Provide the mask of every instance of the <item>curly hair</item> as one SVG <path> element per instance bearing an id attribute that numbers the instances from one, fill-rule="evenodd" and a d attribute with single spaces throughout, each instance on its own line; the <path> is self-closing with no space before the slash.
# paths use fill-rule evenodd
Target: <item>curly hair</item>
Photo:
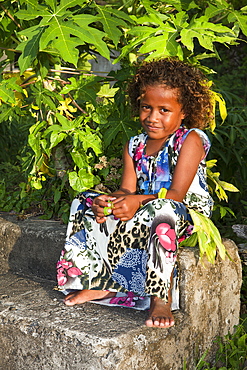
<path id="1" fill-rule="evenodd" d="M 213 108 L 210 91 L 207 78 L 200 70 L 189 64 L 181 61 L 175 58 L 164 58 L 149 62 L 145 62 L 138 68 L 133 80 L 129 83 L 128 92 L 133 112 L 135 114 L 139 113 L 140 98 L 145 92 L 147 86 L 160 85 L 164 85 L 164 88 L 175 88 L 179 90 L 178 101 L 182 106 L 182 110 L 185 115 L 183 122 L 187 128 L 205 128 L 213 117 Z"/>

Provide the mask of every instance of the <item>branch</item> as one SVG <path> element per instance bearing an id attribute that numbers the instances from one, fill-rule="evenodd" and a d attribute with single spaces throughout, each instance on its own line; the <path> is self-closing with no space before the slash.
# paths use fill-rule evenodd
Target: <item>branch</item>
<path id="1" fill-rule="evenodd" d="M 0 6 L 9 18 L 22 30 L 23 28 L 21 26 L 14 18 L 6 8 L 5 10 L 5 8 L 1 3 Z"/>

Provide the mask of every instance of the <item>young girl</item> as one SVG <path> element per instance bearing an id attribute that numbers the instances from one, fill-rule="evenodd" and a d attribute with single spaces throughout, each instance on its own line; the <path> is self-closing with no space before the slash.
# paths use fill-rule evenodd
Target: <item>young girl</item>
<path id="1" fill-rule="evenodd" d="M 134 110 L 139 112 L 140 121 L 144 132 L 130 139 L 125 146 L 123 154 L 124 167 L 120 190 L 110 195 L 101 195 L 90 192 L 81 193 L 72 203 L 71 216 L 66 244 L 57 265 L 59 289 L 67 294 L 64 303 L 69 306 L 93 300 L 111 298 L 111 302 L 133 306 L 138 297 L 151 296 L 149 315 L 146 321 L 146 326 L 167 328 L 175 324 L 171 309 L 178 309 L 177 294 L 177 265 L 176 261 L 178 241 L 190 234 L 193 227 L 188 208 L 193 208 L 207 216 L 211 215 L 212 201 L 207 189 L 205 159 L 210 147 L 210 143 L 205 133 L 201 131 L 211 118 L 212 108 L 209 89 L 205 76 L 196 68 L 175 59 L 162 59 L 145 63 L 139 68 L 129 88 L 129 95 Z M 126 293 L 124 297 L 116 298 L 116 292 Z"/>

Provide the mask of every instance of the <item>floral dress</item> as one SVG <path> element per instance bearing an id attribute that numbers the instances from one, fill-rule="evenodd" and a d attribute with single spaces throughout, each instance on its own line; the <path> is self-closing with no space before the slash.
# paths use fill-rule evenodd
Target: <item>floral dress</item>
<path id="1" fill-rule="evenodd" d="M 109 215 L 103 224 L 98 224 L 91 209 L 92 199 L 100 194 L 88 191 L 80 194 L 72 203 L 66 242 L 57 265 L 57 272 L 58 288 L 66 294 L 72 290 L 93 289 L 106 290 L 125 293 L 119 302 L 115 297 L 111 303 L 123 304 L 125 298 L 126 305 L 134 306 L 136 302 L 131 298 L 155 295 L 164 300 L 168 301 L 168 290 L 172 288 L 173 309 L 178 309 L 178 270 L 176 260 L 178 242 L 189 235 L 193 226 L 188 211 L 189 207 L 195 209 L 210 217 L 213 203 L 208 191 L 206 180 L 206 167 L 204 158 L 199 165 L 194 179 L 182 203 L 168 199 L 156 199 L 149 202 L 139 209 L 131 220 L 126 222 L 116 219 L 113 215 Z M 144 153 L 148 136 L 144 133 L 129 139 L 129 153 L 134 162 L 137 176 L 137 193 L 142 194 L 157 194 L 161 188 L 169 189 L 177 159 L 182 145 L 189 132 L 195 130 L 201 138 L 205 150 L 206 156 L 210 147 L 210 143 L 206 134 L 198 129 L 189 130 L 181 126 L 175 133 L 171 135 L 155 158 Z"/>

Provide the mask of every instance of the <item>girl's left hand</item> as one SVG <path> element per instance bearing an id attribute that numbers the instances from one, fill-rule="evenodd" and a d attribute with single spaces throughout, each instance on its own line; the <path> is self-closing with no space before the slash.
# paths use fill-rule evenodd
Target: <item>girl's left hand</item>
<path id="1" fill-rule="evenodd" d="M 113 201 L 113 208 L 112 212 L 114 216 L 122 221 L 127 221 L 131 219 L 135 214 L 139 208 L 140 207 L 140 203 L 139 199 L 137 195 L 124 195 L 120 197 Z"/>

